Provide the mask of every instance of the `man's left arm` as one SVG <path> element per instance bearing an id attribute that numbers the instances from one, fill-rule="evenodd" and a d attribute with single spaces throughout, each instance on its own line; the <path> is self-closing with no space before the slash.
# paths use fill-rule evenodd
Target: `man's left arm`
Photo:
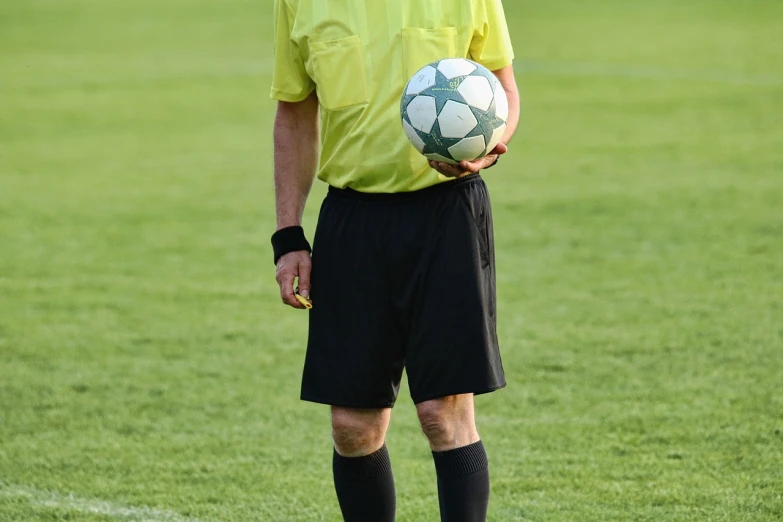
<path id="1" fill-rule="evenodd" d="M 508 100 L 509 112 L 506 130 L 498 145 L 486 157 L 472 161 L 463 161 L 456 165 L 443 162 L 430 161 L 430 166 L 445 176 L 456 177 L 470 173 L 475 173 L 492 165 L 497 161 L 500 155 L 505 154 L 508 150 L 507 145 L 511 140 L 517 128 L 520 115 L 520 97 L 513 69 L 513 64 L 493 72 L 497 77 L 506 93 Z"/>
<path id="2" fill-rule="evenodd" d="M 505 145 L 510 142 L 517 129 L 520 116 L 520 97 L 513 69 L 513 64 L 493 72 L 498 78 L 507 96 L 509 109 L 509 113 L 506 130 L 500 142 Z"/>

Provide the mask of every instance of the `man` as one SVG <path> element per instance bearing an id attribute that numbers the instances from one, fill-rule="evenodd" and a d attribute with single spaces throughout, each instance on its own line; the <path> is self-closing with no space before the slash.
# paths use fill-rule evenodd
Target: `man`
<path id="1" fill-rule="evenodd" d="M 312 307 L 301 399 L 331 406 L 334 484 L 342 513 L 346 522 L 382 522 L 395 520 L 395 489 L 385 438 L 403 369 L 407 370 L 411 394 L 434 457 L 442 521 L 485 521 L 489 494 L 488 460 L 474 423 L 474 394 L 490 392 L 506 385 L 498 349 L 495 320 L 495 272 L 491 212 L 486 188 L 478 172 L 495 164 L 515 131 L 519 114 L 518 93 L 511 66 L 513 55 L 501 0 L 275 0 L 276 45 L 272 97 L 279 101 L 274 131 L 277 231 L 272 238 L 282 301 L 293 308 Z M 399 99 L 409 77 L 427 63 L 449 57 L 467 57 L 493 70 L 508 94 L 510 113 L 506 135 L 488 157 L 457 165 L 429 162 L 410 146 L 400 125 Z M 315 173 L 331 187 L 320 212 L 312 255 L 300 223 Z"/>

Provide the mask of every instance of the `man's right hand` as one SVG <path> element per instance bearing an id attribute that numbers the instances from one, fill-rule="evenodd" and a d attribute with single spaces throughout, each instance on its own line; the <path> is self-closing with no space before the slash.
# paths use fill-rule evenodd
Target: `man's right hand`
<path id="1" fill-rule="evenodd" d="M 278 260 L 276 272 L 276 279 L 280 287 L 281 298 L 284 303 L 294 308 L 301 309 L 306 308 L 295 298 L 294 285 L 298 276 L 298 285 L 299 295 L 309 300 L 310 294 L 310 275 L 312 266 L 311 255 L 305 250 L 287 253 Z"/>

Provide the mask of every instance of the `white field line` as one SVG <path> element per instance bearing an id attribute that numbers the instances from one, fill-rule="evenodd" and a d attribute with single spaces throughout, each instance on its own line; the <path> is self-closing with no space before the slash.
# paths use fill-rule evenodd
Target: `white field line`
<path id="1" fill-rule="evenodd" d="M 70 510 L 86 514 L 92 514 L 108 516 L 119 519 L 143 522 L 200 522 L 196 519 L 188 518 L 172 511 L 156 509 L 143 506 L 131 506 L 103 500 L 82 498 L 69 494 L 65 494 L 28 487 L 8 486 L 0 484 L 0 497 L 6 497 L 20 499 L 26 499 L 31 505 L 43 508 L 54 508 Z"/>

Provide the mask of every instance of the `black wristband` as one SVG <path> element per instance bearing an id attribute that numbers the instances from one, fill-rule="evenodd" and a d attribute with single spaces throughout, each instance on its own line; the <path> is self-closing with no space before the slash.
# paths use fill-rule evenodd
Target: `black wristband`
<path id="1" fill-rule="evenodd" d="M 275 266 L 281 257 L 291 252 L 305 250 L 309 253 L 312 252 L 311 247 L 305 236 L 302 226 L 291 226 L 276 231 L 272 236 L 271 240 L 273 248 Z"/>

